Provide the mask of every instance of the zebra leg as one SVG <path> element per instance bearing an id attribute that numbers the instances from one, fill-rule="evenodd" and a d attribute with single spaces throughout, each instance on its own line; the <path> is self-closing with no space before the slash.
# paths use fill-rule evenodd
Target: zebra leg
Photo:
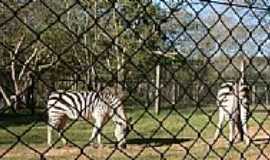
<path id="1" fill-rule="evenodd" d="M 236 124 L 235 119 L 230 119 L 229 122 L 229 132 L 230 130 L 229 138 L 230 144 L 233 144 L 235 139 L 235 130 Z"/>
<path id="2" fill-rule="evenodd" d="M 49 125 L 47 127 L 47 142 L 48 146 L 52 146 L 52 139 L 53 127 Z M 61 137 L 61 140 L 63 144 L 64 145 L 68 144 L 67 143 L 66 139 L 61 136 L 62 130 L 58 131 L 57 132 L 59 137 Z"/>
<path id="3" fill-rule="evenodd" d="M 238 119 L 236 123 L 237 130 L 238 132 L 236 137 L 240 136 L 239 137 L 239 141 L 243 141 L 243 133 L 242 124 L 240 119 Z"/>
<path id="4" fill-rule="evenodd" d="M 213 141 L 215 141 L 218 137 L 221 132 L 222 128 L 222 124 L 224 120 L 225 116 L 224 118 L 224 113 L 222 112 L 224 112 L 221 107 L 219 110 L 219 122 L 218 122 L 216 131 L 214 137 Z"/>
<path id="5" fill-rule="evenodd" d="M 67 120 L 68 117 L 65 115 L 61 115 L 61 117 L 57 120 L 57 124 L 56 126 L 58 135 L 63 144 L 63 146 L 67 144 L 67 143 L 66 139 L 62 136 L 64 132 L 64 130 L 63 130 L 66 124 Z"/>
<path id="6" fill-rule="evenodd" d="M 246 144 L 248 145 L 250 142 L 250 138 L 248 136 L 248 126 L 247 122 L 248 120 L 248 105 L 244 105 L 242 104 L 241 110 L 242 108 L 241 118 L 241 122 L 243 134 L 244 139 Z"/>
<path id="7" fill-rule="evenodd" d="M 243 134 L 245 142 L 247 145 L 250 143 L 250 140 L 248 136 L 248 129 L 247 124 L 245 121 L 242 125 L 243 129 L 243 133 L 244 135 Z"/>
<path id="8" fill-rule="evenodd" d="M 95 140 L 97 132 L 97 130 L 96 126 L 94 126 L 91 137 L 89 138 L 89 142 L 92 143 L 93 143 L 94 139 Z"/>
<path id="9" fill-rule="evenodd" d="M 89 139 L 90 142 L 94 140 L 96 138 L 97 138 L 97 142 L 99 146 L 101 143 L 101 134 L 100 134 L 103 122 L 103 118 L 100 118 L 100 117 L 96 119 L 95 125 L 93 129 L 91 137 Z"/>
<path id="10" fill-rule="evenodd" d="M 56 126 L 56 122 L 55 124 L 56 121 L 52 118 L 51 117 L 50 112 L 48 115 L 48 120 L 47 124 L 48 122 L 47 127 L 47 142 L 48 146 L 52 147 L 50 146 L 52 146 L 52 141 L 53 131 Z"/>
<path id="11" fill-rule="evenodd" d="M 64 146 L 68 143 L 67 142 L 66 139 L 62 136 L 63 132 L 63 130 L 62 130 L 58 132 L 58 136 L 61 137 L 61 140 Z"/>
<path id="12" fill-rule="evenodd" d="M 47 142 L 48 146 L 52 146 L 52 142 L 51 144 L 52 138 L 52 133 L 53 129 L 48 123 L 47 130 Z"/>

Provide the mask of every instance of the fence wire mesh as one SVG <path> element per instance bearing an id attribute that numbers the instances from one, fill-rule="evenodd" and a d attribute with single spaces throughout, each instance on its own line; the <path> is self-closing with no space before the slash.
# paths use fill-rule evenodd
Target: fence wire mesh
<path id="1" fill-rule="evenodd" d="M 269 1 L 259 0 L 153 0 L 138 0 L 134 1 L 122 0 L 68 0 L 60 1 L 38 0 L 0 0 L 0 159 L 157 159 L 270 159 L 269 138 L 269 63 L 270 43 L 269 39 L 270 27 Z M 223 117 L 227 119 L 223 126 L 219 125 Z M 53 134 L 49 135 L 49 128 L 53 129 Z M 62 144 L 63 138 L 68 144 Z M 239 130 L 234 134 L 235 129 Z"/>

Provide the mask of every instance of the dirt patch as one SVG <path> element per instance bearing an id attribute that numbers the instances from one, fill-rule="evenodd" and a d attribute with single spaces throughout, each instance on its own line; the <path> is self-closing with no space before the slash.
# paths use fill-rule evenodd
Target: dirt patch
<path id="1" fill-rule="evenodd" d="M 10 147 L 0 148 L 0 155 L 3 156 L 4 160 L 6 158 L 16 158 L 14 159 L 18 158 L 22 159 L 22 157 L 25 159 L 40 159 L 40 155 L 37 149 L 37 152 L 25 146 L 20 145 L 16 145 L 16 147 Z"/>
<path id="2" fill-rule="evenodd" d="M 259 127 L 259 126 L 257 127 L 250 127 L 249 130 L 249 136 L 253 138 L 254 138 L 254 140 L 264 138 L 269 139 L 269 136 L 268 136 L 270 133 L 270 131 L 265 129 L 270 127 L 270 126 L 265 126 Z"/>
<path id="3" fill-rule="evenodd" d="M 242 153 L 246 159 L 267 159 L 270 155 L 270 146 L 268 143 L 269 141 L 268 132 L 258 127 L 249 127 L 249 136 L 252 137 L 253 142 L 250 146 L 246 146 L 244 142 L 234 144 L 235 149 L 230 149 L 229 153 L 225 154 L 228 149 L 228 145 L 227 140 L 221 137 L 215 144 L 213 147 L 214 153 L 213 151 L 208 155 L 208 144 L 206 143 L 211 143 L 211 139 L 206 139 L 206 141 L 193 139 L 189 141 L 176 143 L 172 143 L 165 145 L 156 145 L 151 143 L 147 144 L 128 144 L 128 148 L 124 150 L 118 149 L 111 145 L 104 145 L 103 147 L 95 148 L 92 146 L 88 146 L 82 149 L 73 146 L 71 147 L 54 148 L 50 149 L 45 145 L 33 145 L 32 147 L 38 151 L 36 152 L 21 144 L 16 145 L 16 146 L 5 154 L 3 158 L 10 159 L 22 159 L 22 157 L 25 159 L 40 159 L 42 154 L 47 160 L 66 160 L 77 159 L 81 160 L 96 159 L 115 159 L 119 160 L 126 159 L 135 159 L 135 157 L 139 157 L 145 159 L 160 159 L 162 156 L 170 160 L 195 158 L 200 159 L 206 158 L 207 159 L 218 159 L 219 157 L 215 155 L 215 152 L 221 155 L 221 156 L 225 155 L 224 159 L 239 159 Z M 4 154 L 8 150 L 8 146 L 6 147 L 0 147 L 0 155 Z M 261 156 L 261 149 L 263 153 Z M 270 127 L 268 126 L 263 128 Z"/>
<path id="4" fill-rule="evenodd" d="M 43 147 L 35 147 L 39 153 L 33 151 L 26 147 L 20 146 L 16 147 L 11 150 L 6 154 L 5 154 L 4 158 L 20 159 L 24 156 L 24 159 L 40 159 L 41 154 L 47 159 L 58 159 L 56 160 L 63 159 L 77 159 L 81 160 L 96 159 L 130 159 L 136 157 L 142 157 L 148 159 L 160 159 L 161 154 L 166 151 L 166 157 L 171 157 L 171 159 L 178 159 L 180 155 L 184 153 L 184 149 L 180 146 L 176 144 L 170 146 L 166 145 L 161 147 L 157 147 L 146 145 L 128 145 L 128 148 L 124 150 L 116 148 L 112 146 L 106 146 L 97 148 L 91 147 L 93 146 L 88 146 L 82 149 L 75 147 L 71 147 L 53 148 L 45 152 L 49 148 Z M 0 149 L 0 154 L 7 150 L 3 149 Z M 166 150 L 169 148 L 167 147 L 171 148 L 167 151 Z"/>

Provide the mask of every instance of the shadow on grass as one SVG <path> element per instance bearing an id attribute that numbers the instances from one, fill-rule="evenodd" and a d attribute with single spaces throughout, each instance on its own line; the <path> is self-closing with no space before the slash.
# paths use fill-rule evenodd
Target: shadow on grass
<path id="1" fill-rule="evenodd" d="M 270 137 L 268 138 L 257 138 L 252 141 L 256 144 L 269 144 L 270 142 Z"/>
<path id="2" fill-rule="evenodd" d="M 0 126 L 8 127 L 13 126 L 19 126 L 33 123 L 34 122 L 44 122 L 47 118 L 45 113 L 37 113 L 32 115 L 30 114 L 13 114 L 7 113 L 9 114 L 0 114 Z"/>
<path id="3" fill-rule="evenodd" d="M 177 139 L 173 138 L 143 138 L 145 139 L 139 138 L 135 138 L 133 139 L 129 139 L 127 140 L 127 144 L 136 144 L 141 145 L 146 144 L 144 145 L 158 146 L 167 145 L 178 144 L 194 140 L 191 138 L 175 138 Z"/>

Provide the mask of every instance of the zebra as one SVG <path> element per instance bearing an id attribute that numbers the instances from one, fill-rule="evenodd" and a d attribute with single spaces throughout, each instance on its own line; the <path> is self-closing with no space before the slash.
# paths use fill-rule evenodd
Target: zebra
<path id="1" fill-rule="evenodd" d="M 229 120 L 229 128 L 230 132 L 229 136 L 229 140 L 232 144 L 235 138 L 235 128 L 237 127 L 238 130 L 240 134 L 240 139 L 242 140 L 244 139 L 246 144 L 250 144 L 250 140 L 248 136 L 248 128 L 247 124 L 249 111 L 249 95 L 250 89 L 246 81 L 245 72 L 245 62 L 243 59 L 241 66 L 240 73 L 241 71 L 241 76 L 239 80 L 235 82 L 227 82 L 223 83 L 218 91 L 217 96 L 217 105 L 219 108 L 219 120 L 217 125 L 217 129 L 214 136 L 214 140 L 216 140 L 221 131 L 222 127 L 222 124 L 225 119 Z"/>
<path id="2" fill-rule="evenodd" d="M 95 121 L 94 126 L 91 137 L 89 138 L 89 142 L 92 142 L 96 137 L 97 139 L 98 145 L 101 145 L 101 135 L 100 133 L 102 128 L 110 118 L 114 122 L 115 128 L 114 134 L 118 142 L 118 147 L 126 148 L 126 137 L 129 131 L 126 115 L 124 111 L 124 107 L 120 97 L 115 95 L 115 88 L 111 87 L 108 87 L 99 92 L 91 91 L 80 92 L 72 91 L 62 91 L 64 90 L 53 91 L 49 96 L 47 104 L 48 121 L 47 144 L 52 147 L 52 133 L 53 129 L 56 129 L 63 144 L 66 145 L 67 143 L 66 139 L 61 136 L 65 126 L 68 119 L 77 120 L 80 118 L 87 119 L 94 119 Z"/>

